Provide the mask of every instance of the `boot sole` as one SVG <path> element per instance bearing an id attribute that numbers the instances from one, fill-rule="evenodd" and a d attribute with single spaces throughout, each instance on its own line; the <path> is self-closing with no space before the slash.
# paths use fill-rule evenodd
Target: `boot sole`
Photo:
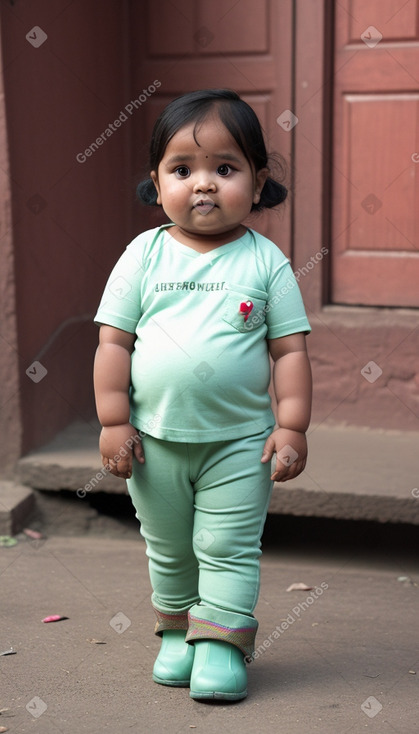
<path id="1" fill-rule="evenodd" d="M 235 701 L 244 699 L 247 695 L 247 690 L 242 691 L 233 693 L 213 691 L 196 691 L 190 690 L 190 697 L 196 700 L 206 700 L 211 699 L 224 700 Z"/>
<path id="2" fill-rule="evenodd" d="M 175 687 L 189 687 L 190 683 L 190 679 L 186 680 L 176 680 L 164 679 L 157 676 L 153 674 L 152 679 L 153 677 L 153 681 L 161 685 L 163 685 Z"/>

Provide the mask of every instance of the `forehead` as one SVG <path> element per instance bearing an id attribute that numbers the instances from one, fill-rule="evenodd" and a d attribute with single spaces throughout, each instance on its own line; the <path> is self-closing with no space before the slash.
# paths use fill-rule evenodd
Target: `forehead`
<path id="1" fill-rule="evenodd" d="M 230 153 L 245 160 L 244 154 L 228 130 L 219 118 L 215 116 L 211 116 L 198 123 L 194 121 L 185 125 L 176 132 L 168 143 L 164 155 L 165 159 L 181 152 L 198 154 L 200 152 L 210 154 L 217 154 L 221 152 Z"/>

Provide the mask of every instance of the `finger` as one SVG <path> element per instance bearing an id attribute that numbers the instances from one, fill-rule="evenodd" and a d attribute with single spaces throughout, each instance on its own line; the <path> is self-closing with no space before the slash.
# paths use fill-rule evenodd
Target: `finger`
<path id="1" fill-rule="evenodd" d="M 275 470 L 270 478 L 276 481 L 286 481 L 292 478 L 302 471 L 297 471 L 297 467 L 301 464 L 301 460 L 296 459 L 290 463 L 286 463 L 281 459 L 277 453 L 276 465 Z"/>
<path id="2" fill-rule="evenodd" d="M 283 481 L 285 476 L 287 476 L 289 469 L 289 467 L 285 466 L 277 457 L 275 468 L 272 473 L 271 476 L 271 480 L 276 481 Z"/>
<path id="3" fill-rule="evenodd" d="M 124 478 L 130 478 L 132 471 L 132 455 L 131 452 L 128 458 L 128 456 L 122 459 L 116 463 L 117 472 L 119 477 Z"/>
<path id="4" fill-rule="evenodd" d="M 132 457 L 131 455 L 131 459 L 127 464 L 127 465 L 123 474 L 123 478 L 126 479 L 130 479 L 132 475 Z"/>
<path id="5" fill-rule="evenodd" d="M 288 481 L 295 478 L 300 474 L 301 474 L 305 467 L 306 462 L 305 460 L 301 460 L 295 462 L 288 467 L 286 469 L 282 474 L 280 478 L 275 480 L 282 482 Z"/>
<path id="6" fill-rule="evenodd" d="M 141 440 L 140 442 L 136 443 L 135 447 L 134 448 L 134 455 L 136 459 L 137 459 L 139 463 L 145 463 L 145 459 L 144 452 Z"/>
<path id="7" fill-rule="evenodd" d="M 118 470 L 116 464 L 113 460 L 109 459 L 105 459 L 107 460 L 103 463 L 108 472 L 116 476 L 119 476 Z"/>
<path id="8" fill-rule="evenodd" d="M 272 458 L 275 449 L 275 445 L 274 441 L 271 436 L 269 436 L 266 441 L 263 450 L 261 460 L 262 463 L 268 463 Z"/>
<path id="9" fill-rule="evenodd" d="M 281 467 L 283 468 L 279 470 L 277 469 L 273 472 L 271 476 L 271 480 L 279 482 L 285 481 L 288 477 L 288 468 Z"/>
<path id="10" fill-rule="evenodd" d="M 107 471 L 110 472 L 111 470 L 110 462 L 109 458 L 103 455 L 101 455 L 101 458 L 102 464 Z"/>
<path id="11" fill-rule="evenodd" d="M 119 467 L 114 467 L 116 468 L 110 472 L 116 476 L 116 477 L 124 479 L 128 479 L 131 478 L 132 472 L 130 469 L 125 469 L 121 471 Z"/>

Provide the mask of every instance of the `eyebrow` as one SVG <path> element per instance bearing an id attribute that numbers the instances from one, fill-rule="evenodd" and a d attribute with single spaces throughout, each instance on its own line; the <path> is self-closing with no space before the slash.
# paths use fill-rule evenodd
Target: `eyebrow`
<path id="1" fill-rule="evenodd" d="M 194 156 L 192 155 L 184 154 L 186 155 L 179 154 L 181 155 L 175 155 L 169 158 L 167 162 L 167 165 L 171 165 L 177 163 L 193 160 Z"/>
<path id="2" fill-rule="evenodd" d="M 175 164 L 194 160 L 196 155 L 186 154 L 184 155 L 180 154 L 176 154 L 169 158 L 166 164 L 169 166 Z M 234 162 L 239 163 L 241 162 L 239 158 L 233 154 L 229 153 L 217 153 L 213 156 L 221 160 L 228 160 Z"/>
<path id="3" fill-rule="evenodd" d="M 215 157 L 220 159 L 229 160 L 238 163 L 242 162 L 241 161 L 238 157 L 233 154 L 229 153 L 221 153 L 219 154 L 215 154 Z"/>

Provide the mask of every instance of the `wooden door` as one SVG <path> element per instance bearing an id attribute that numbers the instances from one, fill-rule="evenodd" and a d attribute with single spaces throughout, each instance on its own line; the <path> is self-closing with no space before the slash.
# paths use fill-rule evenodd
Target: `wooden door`
<path id="1" fill-rule="evenodd" d="M 332 193 L 332 254 L 331 299 L 334 303 L 414 307 L 419 306 L 419 246 L 418 242 L 419 194 L 419 0 L 339 0 L 335 5 L 335 43 Z"/>
<path id="2" fill-rule="evenodd" d="M 133 122 L 133 179 L 147 170 L 147 150 L 153 124 L 159 113 L 170 100 L 183 93 L 197 89 L 227 87 L 235 90 L 254 108 L 264 128 L 269 150 L 279 152 L 290 161 L 292 124 L 287 125 L 287 110 L 291 108 L 292 78 L 292 0 L 210 0 L 162 0 L 158 3 L 153 0 L 131 1 L 131 94 L 136 95 L 158 80 L 160 84 L 157 91 L 151 94 L 135 114 Z M 291 254 L 291 199 L 282 210 L 252 217 L 248 224 L 272 239 L 289 255 Z M 151 211 L 137 205 L 134 209 L 134 230 L 139 231 L 163 221 L 161 211 Z"/>

